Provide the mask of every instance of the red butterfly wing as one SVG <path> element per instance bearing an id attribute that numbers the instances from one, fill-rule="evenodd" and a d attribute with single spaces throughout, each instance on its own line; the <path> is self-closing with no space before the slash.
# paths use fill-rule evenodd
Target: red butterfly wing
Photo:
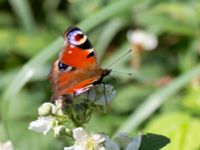
<path id="1" fill-rule="evenodd" d="M 76 28 L 69 28 L 65 34 L 64 33 L 65 42 L 64 40 L 64 45 L 61 51 L 57 60 L 53 63 L 49 78 L 52 84 L 52 86 L 54 93 L 52 97 L 53 101 L 57 99 L 61 96 L 69 94 L 78 95 L 86 91 L 91 87 L 92 87 L 95 82 L 102 79 L 103 77 L 104 76 L 108 74 L 108 70 L 105 69 L 105 70 L 101 68 L 97 62 L 93 48 L 90 42 L 86 36 L 80 29 Z"/>

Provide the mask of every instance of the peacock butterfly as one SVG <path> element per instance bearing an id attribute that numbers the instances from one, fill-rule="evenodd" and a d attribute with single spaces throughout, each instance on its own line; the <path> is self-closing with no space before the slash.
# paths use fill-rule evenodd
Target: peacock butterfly
<path id="1" fill-rule="evenodd" d="M 110 73 L 112 69 L 102 69 L 98 62 L 92 45 L 85 33 L 78 28 L 76 27 L 69 27 L 64 34 L 64 44 L 62 49 L 58 57 L 54 62 L 52 65 L 51 71 L 49 75 L 49 79 L 52 85 L 53 92 L 54 92 L 51 98 L 54 101 L 60 98 L 64 98 L 66 96 L 76 96 L 87 91 L 96 84 L 100 83 L 104 77 Z"/>

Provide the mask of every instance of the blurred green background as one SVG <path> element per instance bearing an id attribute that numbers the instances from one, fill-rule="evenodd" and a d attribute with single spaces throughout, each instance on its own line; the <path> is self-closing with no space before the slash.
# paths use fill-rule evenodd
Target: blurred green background
<path id="1" fill-rule="evenodd" d="M 139 51 L 140 67 L 136 69 L 130 65 L 133 60 L 132 54 L 128 55 L 113 66 L 113 69 L 125 73 L 124 74 L 113 72 L 112 76 L 116 78 L 117 82 L 112 83 L 116 91 L 116 96 L 114 99 L 108 114 L 102 114 L 96 113 L 86 127 L 94 131 L 107 133 L 111 136 L 123 131 L 129 132 L 132 135 L 142 132 L 151 132 L 164 135 L 171 139 L 171 143 L 162 150 L 200 150 L 200 66 L 199 62 L 200 46 L 200 0 L 164 0 L 162 1 L 154 0 L 63 0 L 0 0 L 0 102 L 0 143 L 11 140 L 17 150 L 60 150 L 69 143 L 65 138 L 54 138 L 52 132 L 45 136 L 35 132 L 28 130 L 29 122 L 36 119 L 37 115 L 37 108 L 44 102 L 48 101 L 51 94 L 50 84 L 47 78 L 52 62 L 55 58 L 61 47 L 63 42 L 62 35 L 66 28 L 72 25 L 76 25 L 86 32 L 93 44 L 97 52 L 97 56 L 102 64 L 105 68 L 134 45 L 127 40 L 127 31 L 138 29 L 150 32 L 156 35 L 158 39 L 158 47 L 152 51 Z M 133 76 L 125 75 L 132 72 Z"/>

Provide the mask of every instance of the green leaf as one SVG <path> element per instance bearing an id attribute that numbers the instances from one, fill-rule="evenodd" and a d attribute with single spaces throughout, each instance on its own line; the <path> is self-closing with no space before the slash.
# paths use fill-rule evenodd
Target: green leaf
<path id="1" fill-rule="evenodd" d="M 34 33 L 34 32 L 36 28 L 36 23 L 33 16 L 31 9 L 30 2 L 26 0 L 11 0 L 7 1 L 9 2 L 13 10 L 19 19 L 21 24 L 22 24 L 23 28 L 25 29 L 27 33 L 31 34 Z"/>
<path id="2" fill-rule="evenodd" d="M 199 139 L 200 131 L 200 122 L 199 118 L 194 118 L 196 117 L 191 116 L 184 112 L 174 112 L 172 113 L 160 115 L 153 120 L 146 126 L 145 131 L 146 132 L 151 132 L 164 135 L 170 138 L 171 142 L 164 150 L 198 150 L 200 147 L 200 137 Z"/>
<path id="3" fill-rule="evenodd" d="M 142 135 L 142 139 L 141 144 L 139 150 L 158 150 L 163 147 L 167 145 L 170 141 L 170 139 L 164 136 L 156 134 L 148 133 L 144 135 Z"/>
<path id="4" fill-rule="evenodd" d="M 145 135 L 142 135 L 142 139 L 141 144 L 139 150 L 158 150 L 163 147 L 167 145 L 170 141 L 170 139 L 164 136 L 150 133 L 149 133 Z"/>

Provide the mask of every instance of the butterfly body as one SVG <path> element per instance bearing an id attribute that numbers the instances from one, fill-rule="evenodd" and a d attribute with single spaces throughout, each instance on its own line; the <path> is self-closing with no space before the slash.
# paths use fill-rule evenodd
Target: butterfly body
<path id="1" fill-rule="evenodd" d="M 94 50 L 88 38 L 87 37 L 79 28 L 75 27 L 71 27 L 65 32 L 64 37 L 64 45 L 58 57 L 54 62 L 50 73 L 49 78 L 52 84 L 52 88 L 54 92 L 52 98 L 50 99 L 55 100 L 66 95 L 78 95 L 88 90 L 93 86 L 98 83 L 107 75 L 112 71 L 108 69 L 102 69 L 97 61 Z"/>

